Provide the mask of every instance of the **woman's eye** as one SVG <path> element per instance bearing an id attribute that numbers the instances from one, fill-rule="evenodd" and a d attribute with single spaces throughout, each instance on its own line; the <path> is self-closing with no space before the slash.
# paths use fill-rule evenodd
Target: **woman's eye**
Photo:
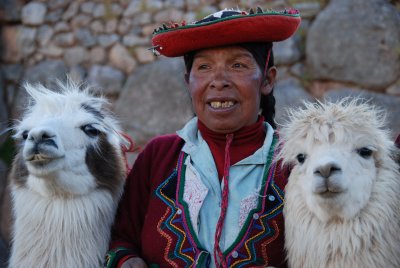
<path id="1" fill-rule="evenodd" d="M 304 163 L 305 159 L 306 159 L 306 155 L 304 154 L 298 154 L 296 157 L 297 161 L 301 164 Z"/>
<path id="2" fill-rule="evenodd" d="M 240 63 L 234 63 L 233 66 L 235 68 L 245 68 L 246 66 L 244 64 Z"/>
<path id="3" fill-rule="evenodd" d="M 362 157 L 366 159 L 370 157 L 371 157 L 371 156 L 373 152 L 372 150 L 366 147 L 361 147 L 363 148 L 357 149 L 357 153 Z"/>
<path id="4" fill-rule="evenodd" d="M 81 127 L 81 128 L 84 132 L 84 133 L 90 137 L 94 137 L 98 136 L 101 132 L 96 128 L 92 126 L 94 125 L 88 124 Z"/>
<path id="5" fill-rule="evenodd" d="M 208 69 L 210 67 L 208 65 L 204 64 L 200 65 L 199 64 L 198 69 L 201 70 Z"/>

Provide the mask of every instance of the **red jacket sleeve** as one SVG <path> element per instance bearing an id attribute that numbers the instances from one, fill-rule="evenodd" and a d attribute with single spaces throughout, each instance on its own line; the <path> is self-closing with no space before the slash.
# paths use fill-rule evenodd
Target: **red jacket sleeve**
<path id="1" fill-rule="evenodd" d="M 129 249 L 136 255 L 140 255 L 140 232 L 147 209 L 149 194 L 149 170 L 151 166 L 151 151 L 147 145 L 146 147 L 138 156 L 127 178 L 124 188 L 124 192 L 120 201 L 112 231 L 110 249 L 114 249 L 122 247 Z"/>
<path id="2" fill-rule="evenodd" d="M 183 145 L 183 140 L 176 135 L 168 135 L 155 138 L 149 142 L 143 150 L 138 156 L 127 178 L 124 188 L 124 192 L 120 201 L 112 229 L 110 246 L 109 251 L 106 257 L 106 267 L 118 267 L 118 263 L 127 256 L 141 256 L 141 245 L 142 229 L 147 213 L 149 203 L 152 196 L 152 192 L 162 179 L 172 171 L 175 166 L 176 160 Z"/>

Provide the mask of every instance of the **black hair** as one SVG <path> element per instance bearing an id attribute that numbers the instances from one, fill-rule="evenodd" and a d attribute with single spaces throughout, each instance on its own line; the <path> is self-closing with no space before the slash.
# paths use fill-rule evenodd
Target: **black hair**
<path id="1" fill-rule="evenodd" d="M 263 73 L 266 67 L 266 62 L 269 51 L 270 51 L 270 56 L 268 61 L 267 70 L 273 66 L 274 66 L 274 58 L 272 48 L 272 42 L 268 43 L 246 43 L 238 44 L 238 46 L 242 47 L 249 51 L 253 56 Z M 276 126 L 274 119 L 275 113 L 275 98 L 273 94 L 273 88 L 268 95 L 261 94 L 260 106 L 261 114 L 266 122 L 268 122 L 275 130 Z M 186 70 L 186 76 L 190 73 L 193 63 L 196 51 L 188 53 L 184 55 L 184 59 Z M 263 77 L 264 80 L 269 78 L 267 77 Z"/>

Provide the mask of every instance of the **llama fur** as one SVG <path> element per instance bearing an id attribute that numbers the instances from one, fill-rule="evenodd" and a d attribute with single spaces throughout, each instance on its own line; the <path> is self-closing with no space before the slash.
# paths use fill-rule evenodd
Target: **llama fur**
<path id="1" fill-rule="evenodd" d="M 282 140 L 280 155 L 284 164 L 293 166 L 285 191 L 284 217 L 285 221 L 285 244 L 289 266 L 294 268 L 301 267 L 307 268 L 320 267 L 332 268 L 347 267 L 381 267 L 390 268 L 400 267 L 400 180 L 399 167 L 394 158 L 398 151 L 390 137 L 389 131 L 385 127 L 385 115 L 382 110 L 358 98 L 346 98 L 337 102 L 329 102 L 305 103 L 304 108 L 289 111 L 289 119 L 280 132 Z"/>
<path id="2" fill-rule="evenodd" d="M 19 149 L 12 166 L 11 177 L 14 221 L 11 253 L 9 264 L 10 268 L 31 267 L 101 267 L 109 244 L 111 226 L 115 215 L 117 204 L 121 195 L 126 171 L 121 145 L 125 142 L 120 134 L 120 127 L 108 108 L 109 104 L 105 98 L 93 95 L 88 88 L 69 80 L 64 83 L 59 82 L 56 90 L 51 90 L 41 85 L 24 84 L 29 96 L 29 102 L 21 120 L 14 124 L 14 137 L 19 144 Z"/>

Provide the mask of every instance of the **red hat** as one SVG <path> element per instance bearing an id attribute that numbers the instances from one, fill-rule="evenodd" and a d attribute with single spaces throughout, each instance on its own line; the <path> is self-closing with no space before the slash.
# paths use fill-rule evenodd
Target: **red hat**
<path id="1" fill-rule="evenodd" d="M 180 24 L 174 23 L 168 26 L 164 25 L 153 32 L 152 43 L 152 49 L 154 53 L 158 53 L 170 57 L 182 56 L 188 52 L 207 48 L 251 42 L 273 42 L 282 41 L 293 35 L 300 25 L 301 19 L 298 11 L 293 9 L 280 12 L 274 11 L 263 12 L 261 8 L 257 8 L 256 14 L 252 9 L 249 13 L 238 10 L 223 10 L 210 15 L 199 21 L 190 24 L 182 23 Z"/>

